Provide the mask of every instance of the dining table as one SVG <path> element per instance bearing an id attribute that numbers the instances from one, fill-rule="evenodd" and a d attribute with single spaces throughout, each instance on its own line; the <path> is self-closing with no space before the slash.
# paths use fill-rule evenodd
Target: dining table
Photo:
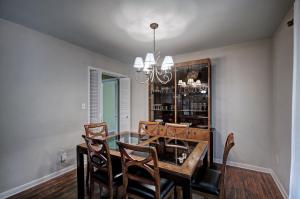
<path id="1" fill-rule="evenodd" d="M 182 187 L 183 198 L 187 199 L 192 197 L 192 193 L 191 186 L 192 178 L 199 169 L 207 167 L 208 163 L 208 157 L 207 153 L 208 149 L 208 142 L 206 141 L 190 139 L 169 137 L 158 135 L 138 134 L 140 133 L 125 131 L 127 132 L 122 132 L 114 133 L 102 139 L 106 139 L 109 147 L 110 155 L 115 158 L 120 158 L 121 156 L 116 141 L 124 142 L 128 144 L 144 146 L 151 146 L 156 148 L 158 159 L 158 164 L 161 177 L 173 180 L 176 185 Z M 77 144 L 76 150 L 77 154 L 77 187 L 78 199 L 84 199 L 85 190 L 84 157 L 88 155 L 86 143 Z M 144 154 L 135 153 L 133 150 L 131 156 L 137 159 L 142 159 Z"/>

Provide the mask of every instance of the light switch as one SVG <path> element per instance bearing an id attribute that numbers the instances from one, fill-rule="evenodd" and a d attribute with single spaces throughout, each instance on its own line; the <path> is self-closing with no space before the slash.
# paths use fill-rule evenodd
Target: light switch
<path id="1" fill-rule="evenodd" d="M 84 110 L 86 109 L 86 104 L 84 103 L 81 104 L 81 109 Z"/>

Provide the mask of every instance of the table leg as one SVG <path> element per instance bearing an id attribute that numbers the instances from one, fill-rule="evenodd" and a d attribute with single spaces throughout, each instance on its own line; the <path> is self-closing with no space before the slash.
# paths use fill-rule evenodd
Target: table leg
<path id="1" fill-rule="evenodd" d="M 85 194 L 84 187 L 84 155 L 79 147 L 77 146 L 76 150 L 77 154 L 77 187 L 78 199 L 83 199 L 84 197 L 84 192 Z"/>
<path id="2" fill-rule="evenodd" d="M 202 168 L 205 168 L 205 170 L 208 166 L 208 154 L 207 152 L 203 160 Z"/>
<path id="3" fill-rule="evenodd" d="M 182 187 L 183 197 L 183 199 L 191 199 L 192 197 L 191 182 L 189 179 Z"/>

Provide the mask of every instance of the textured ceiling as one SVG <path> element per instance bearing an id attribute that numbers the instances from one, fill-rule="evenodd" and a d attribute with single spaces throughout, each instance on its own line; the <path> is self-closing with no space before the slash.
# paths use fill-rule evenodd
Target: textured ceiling
<path id="1" fill-rule="evenodd" d="M 284 16 L 292 6 L 292 0 L 26 0 L 0 0 L 0 17 L 45 33 L 100 53 L 126 63 L 132 63 L 136 56 L 144 56 L 147 51 L 152 51 L 152 33 L 148 26 L 152 22 L 160 23 L 157 32 L 157 47 L 162 55 L 172 55 L 237 43 L 270 37 L 276 29 Z"/>

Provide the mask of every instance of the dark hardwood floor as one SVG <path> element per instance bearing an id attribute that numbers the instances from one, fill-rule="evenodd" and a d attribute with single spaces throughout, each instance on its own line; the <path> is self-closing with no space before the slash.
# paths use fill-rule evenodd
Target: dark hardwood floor
<path id="1" fill-rule="evenodd" d="M 227 166 L 226 193 L 227 199 L 281 199 L 283 198 L 274 181 L 270 174 L 269 174 Z M 76 169 L 63 175 L 18 194 L 14 196 L 10 197 L 10 199 L 29 199 L 47 198 L 51 199 L 56 198 L 69 199 L 77 198 Z M 193 198 L 201 198 L 200 196 L 193 194 Z M 95 198 L 99 198 L 99 195 L 95 194 Z"/>

